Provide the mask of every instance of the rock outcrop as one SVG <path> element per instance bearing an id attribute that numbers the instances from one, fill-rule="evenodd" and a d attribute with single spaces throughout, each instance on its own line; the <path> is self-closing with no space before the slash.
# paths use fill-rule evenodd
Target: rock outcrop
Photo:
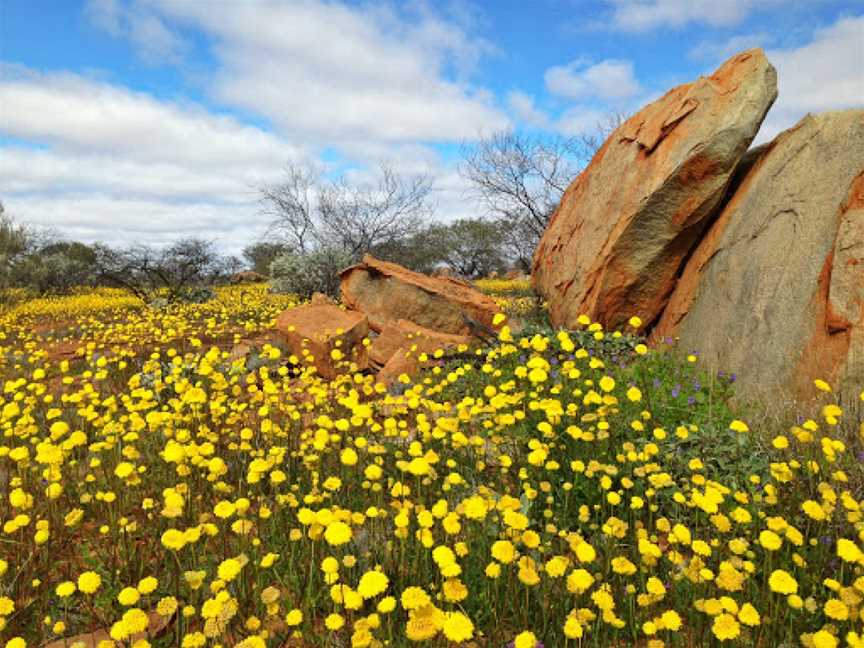
<path id="1" fill-rule="evenodd" d="M 807 117 L 761 150 L 723 210 L 692 255 L 663 314 L 651 336 L 655 339 L 676 335 L 683 350 L 696 350 L 707 365 L 737 373 L 743 398 L 765 396 L 794 398 L 812 396 L 814 377 L 840 384 L 853 397 L 864 385 L 864 110 L 850 110 Z"/>
<path id="2" fill-rule="evenodd" d="M 314 365 L 322 377 L 332 379 L 339 373 L 346 370 L 353 361 L 358 369 L 364 369 L 368 362 L 365 348 L 362 343 L 369 333 L 368 318 L 362 313 L 343 309 L 335 305 L 325 304 L 309 304 L 285 310 L 277 319 L 275 328 L 283 338 L 291 351 L 306 362 Z M 334 359 L 330 354 L 337 349 L 342 358 Z"/>
<path id="3" fill-rule="evenodd" d="M 647 326 L 658 318 L 673 289 L 681 265 L 696 244 L 723 196 L 731 177 L 777 95 L 776 73 L 761 50 L 753 49 L 730 58 L 714 74 L 675 88 L 630 118 L 612 133 L 588 166 L 567 189 L 536 250 L 533 263 L 532 282 L 537 292 L 547 299 L 553 326 L 575 326 L 578 316 L 583 313 L 611 328 L 622 326 L 631 315 L 638 315 Z"/>
<path id="4" fill-rule="evenodd" d="M 497 334 L 492 320 L 500 310 L 494 301 L 465 282 L 454 278 L 436 278 L 411 271 L 397 264 L 381 261 L 367 255 L 362 262 L 340 273 L 343 307 L 336 305 L 329 297 L 316 293 L 308 304 L 286 310 L 277 318 L 276 329 L 292 352 L 306 364 L 313 364 L 324 379 L 332 379 L 341 373 L 369 370 L 376 373 L 377 380 L 389 387 L 394 386 L 402 374 L 416 375 L 421 366 L 420 356 L 425 353 L 431 358 L 440 358 L 464 351 Z"/>
<path id="5" fill-rule="evenodd" d="M 341 295 L 343 303 L 350 308 L 365 313 L 373 330 L 382 332 L 387 325 L 402 319 L 438 332 L 457 335 L 471 335 L 483 330 L 491 331 L 493 317 L 500 310 L 493 299 L 478 291 L 465 282 L 447 277 L 436 278 L 411 271 L 397 264 L 381 261 L 366 254 L 361 263 L 345 269 L 341 274 Z"/>
<path id="6" fill-rule="evenodd" d="M 425 328 L 405 319 L 387 324 L 378 336 L 373 340 L 369 350 L 370 366 L 378 369 L 377 380 L 389 386 L 395 384 L 403 373 L 412 377 L 416 375 L 422 367 L 420 357 L 423 353 L 433 359 L 439 350 L 442 357 L 450 356 L 454 353 L 467 350 L 479 342 L 477 338 L 471 336 L 448 334 Z"/>

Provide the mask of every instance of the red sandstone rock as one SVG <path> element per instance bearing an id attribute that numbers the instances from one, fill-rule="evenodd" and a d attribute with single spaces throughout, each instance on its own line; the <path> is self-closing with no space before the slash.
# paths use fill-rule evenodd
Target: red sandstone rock
<path id="1" fill-rule="evenodd" d="M 411 271 L 395 263 L 385 262 L 366 255 L 361 263 L 346 269 L 341 273 L 341 294 L 344 305 L 367 314 L 372 329 L 380 332 L 389 324 L 401 319 L 408 320 L 428 329 L 443 333 L 459 335 L 469 335 L 492 329 L 493 316 L 500 310 L 494 300 L 462 281 L 450 278 L 436 278 Z"/>
<path id="2" fill-rule="evenodd" d="M 635 314 L 648 326 L 660 315 L 670 294 L 683 261 L 693 249 L 723 195 L 737 163 L 744 154 L 776 96 L 776 72 L 760 49 L 753 49 L 730 58 L 712 75 L 675 88 L 634 115 L 612 133 L 588 166 L 567 189 L 535 252 L 532 274 L 533 287 L 548 300 L 552 323 L 556 326 L 575 327 L 578 316 L 583 313 L 610 328 L 620 327 Z"/>
<path id="3" fill-rule="evenodd" d="M 325 304 L 315 305 L 309 304 L 285 310 L 277 319 L 276 329 L 284 338 L 291 351 L 300 358 L 304 357 L 315 366 L 322 377 L 329 379 L 348 369 L 352 361 L 357 364 L 357 369 L 364 369 L 367 364 L 366 351 L 361 342 L 369 333 L 368 319 L 361 313 L 342 309 L 334 305 Z M 331 352 L 338 348 L 343 357 L 338 363 L 331 358 Z M 308 359 L 307 352 L 313 356 Z"/>

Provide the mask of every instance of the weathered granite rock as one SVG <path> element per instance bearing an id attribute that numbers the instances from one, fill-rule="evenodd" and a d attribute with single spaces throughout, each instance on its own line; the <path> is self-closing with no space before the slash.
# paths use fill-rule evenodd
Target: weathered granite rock
<path id="1" fill-rule="evenodd" d="M 380 335 L 374 339 L 369 349 L 370 367 L 379 368 L 377 380 L 389 386 L 394 384 L 403 373 L 411 377 L 416 376 L 421 367 L 420 356 L 425 353 L 431 358 L 439 349 L 444 357 L 476 345 L 477 338 L 470 336 L 447 334 L 425 328 L 406 320 L 399 320 L 385 326 Z"/>
<path id="2" fill-rule="evenodd" d="M 813 379 L 821 378 L 840 385 L 853 398 L 864 385 L 864 110 L 849 110 L 806 117 L 766 146 L 688 262 L 665 311 L 652 334 L 653 340 L 678 335 L 682 349 L 698 351 L 709 366 L 737 373 L 742 397 L 775 396 L 787 400 L 813 396 Z"/>
<path id="3" fill-rule="evenodd" d="M 446 353 L 458 348 L 462 345 L 468 347 L 477 342 L 476 338 L 470 336 L 447 334 L 425 328 L 407 320 L 400 320 L 387 324 L 379 335 L 373 340 L 369 350 L 369 358 L 373 365 L 384 366 L 396 352 L 410 352 L 415 355 L 423 353 L 432 354 L 439 349 Z"/>
<path id="4" fill-rule="evenodd" d="M 476 334 L 480 328 L 491 330 L 493 317 L 500 310 L 494 300 L 462 281 L 444 277 L 435 278 L 411 271 L 395 263 L 385 262 L 366 255 L 361 263 L 345 269 L 340 275 L 342 300 L 345 305 L 366 314 L 373 329 L 381 332 L 387 324 L 401 319 L 408 320 L 428 329 L 448 334 L 463 335 Z"/>
<path id="5" fill-rule="evenodd" d="M 284 338 L 291 351 L 299 357 L 306 357 L 316 368 L 322 377 L 330 379 L 349 368 L 351 362 L 356 363 L 358 369 L 364 369 L 368 361 L 362 341 L 369 333 L 368 320 L 364 314 L 343 309 L 337 306 L 328 304 L 308 304 L 286 310 L 277 318 L 276 329 Z M 343 357 L 338 363 L 331 356 L 331 352 L 338 348 Z M 311 354 L 309 359 L 306 353 Z"/>
<path id="6" fill-rule="evenodd" d="M 746 151 L 777 94 L 776 73 L 760 49 L 752 49 L 730 58 L 712 75 L 675 88 L 637 113 L 613 132 L 588 165 L 566 191 L 534 254 L 532 284 L 548 302 L 553 325 L 575 327 L 578 316 L 583 313 L 610 328 L 621 326 L 635 314 L 648 326 L 657 319 L 673 289 L 681 264 L 697 243 L 706 225 L 721 200 L 737 163 Z"/>

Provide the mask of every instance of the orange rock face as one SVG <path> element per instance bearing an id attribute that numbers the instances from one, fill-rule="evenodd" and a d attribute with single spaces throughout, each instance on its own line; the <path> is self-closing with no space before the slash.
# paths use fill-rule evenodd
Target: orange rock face
<path id="1" fill-rule="evenodd" d="M 678 337 L 682 349 L 699 352 L 706 365 L 737 374 L 742 398 L 767 396 L 784 401 L 811 398 L 814 378 L 830 381 L 837 390 L 854 400 L 864 385 L 864 109 L 808 116 L 765 147 L 690 259 L 651 338 Z"/>
<path id="2" fill-rule="evenodd" d="M 301 358 L 309 354 L 313 357 L 309 360 L 324 378 L 333 378 L 342 370 L 346 370 L 351 362 L 356 363 L 358 369 L 364 369 L 367 364 L 367 355 L 361 341 L 369 334 L 368 320 L 364 314 L 346 310 L 334 305 L 325 304 L 315 305 L 309 304 L 286 310 L 277 318 L 276 327 L 293 353 Z M 344 357 L 338 362 L 331 357 L 331 352 L 337 348 Z"/>
<path id="3" fill-rule="evenodd" d="M 425 328 L 407 320 L 397 320 L 396 322 L 388 323 L 373 341 L 369 350 L 369 357 L 372 362 L 379 365 L 383 365 L 400 349 L 411 351 L 417 355 L 421 353 L 431 354 L 440 349 L 446 352 L 463 345 L 469 346 L 476 342 L 476 338 L 469 336 L 447 334 Z"/>
<path id="4" fill-rule="evenodd" d="M 723 196 L 732 174 L 777 95 L 776 73 L 759 48 L 732 57 L 711 76 L 673 89 L 663 97 L 642 109 L 613 132 L 586 168 L 567 189 L 538 246 L 533 260 L 532 285 L 548 302 L 553 326 L 575 327 L 578 316 L 583 313 L 610 328 L 620 327 L 635 314 L 647 325 L 654 323 L 666 304 L 682 264 L 697 242 Z"/>
<path id="5" fill-rule="evenodd" d="M 399 376 L 404 373 L 410 376 L 416 375 L 420 367 L 419 356 L 424 353 L 430 356 L 440 349 L 446 356 L 463 347 L 472 347 L 478 340 L 471 336 L 447 334 L 425 328 L 404 319 L 387 324 L 371 344 L 369 351 L 370 365 L 381 367 L 378 376 L 378 381 L 389 385 L 395 383 Z"/>
<path id="6" fill-rule="evenodd" d="M 463 335 L 473 334 L 477 328 L 491 329 L 493 316 L 500 310 L 494 300 L 461 281 L 450 278 L 436 278 L 411 271 L 397 264 L 381 261 L 366 254 L 361 263 L 346 269 L 341 274 L 341 294 L 343 303 L 350 308 L 363 312 L 368 316 L 370 325 L 375 330 L 381 332 L 388 324 L 401 319 L 408 320 L 428 329 L 448 334 Z"/>

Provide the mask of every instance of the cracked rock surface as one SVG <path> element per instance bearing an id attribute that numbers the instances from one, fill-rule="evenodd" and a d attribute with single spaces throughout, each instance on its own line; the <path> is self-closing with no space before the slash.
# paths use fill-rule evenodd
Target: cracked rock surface
<path id="1" fill-rule="evenodd" d="M 848 110 L 807 117 L 761 149 L 730 199 L 689 260 L 663 314 L 651 335 L 655 340 L 678 335 L 682 349 L 698 351 L 706 365 L 738 374 L 741 394 L 796 399 L 813 393 L 812 380 L 819 377 L 842 387 L 851 399 L 864 387 L 864 110 Z"/>
<path id="2" fill-rule="evenodd" d="M 776 72 L 760 49 L 752 49 L 730 58 L 712 75 L 675 88 L 639 111 L 614 131 L 583 172 L 568 187 L 535 252 L 532 275 L 533 286 L 548 302 L 553 326 L 575 327 L 578 316 L 583 313 L 610 328 L 620 327 L 634 314 L 648 326 L 660 316 L 683 264 L 716 211 L 739 161 L 743 157 L 777 94 Z"/>

